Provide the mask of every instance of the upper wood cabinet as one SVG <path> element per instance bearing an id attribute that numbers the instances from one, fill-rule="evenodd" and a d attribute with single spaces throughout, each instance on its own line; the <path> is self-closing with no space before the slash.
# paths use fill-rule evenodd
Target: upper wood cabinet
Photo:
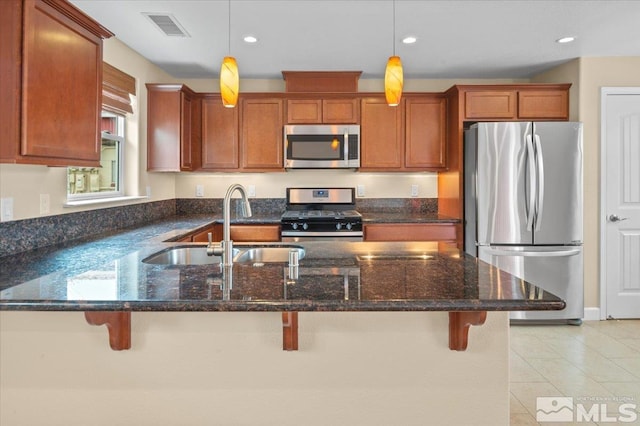
<path id="1" fill-rule="evenodd" d="M 446 169 L 446 128 L 447 124 L 446 107 L 446 98 L 441 95 L 424 95 L 413 97 L 407 97 L 404 104 L 405 108 L 405 165 L 406 169 L 433 170 Z"/>
<path id="2" fill-rule="evenodd" d="M 536 89 L 518 90 L 518 117 L 522 119 L 535 119 L 539 120 L 546 119 L 550 119 L 569 120 L 569 90 L 568 89 L 552 89 L 542 90 Z"/>
<path id="3" fill-rule="evenodd" d="M 61 166 L 73 165 L 82 166 L 98 166 L 100 157 L 100 121 L 102 84 L 102 40 L 114 35 L 64 0 L 1 0 L 0 5 L 0 60 L 2 76 L 2 95 L 0 99 L 0 114 L 3 118 L 3 124 L 0 128 L 0 161 L 4 162 Z"/>
<path id="4" fill-rule="evenodd" d="M 219 95 L 206 95 L 202 100 L 202 170 L 217 170 L 228 171 L 238 169 L 239 165 L 239 148 L 238 131 L 239 119 L 238 108 L 228 108 L 224 106 Z"/>
<path id="5" fill-rule="evenodd" d="M 411 95 L 404 98 L 399 106 L 395 107 L 388 106 L 384 97 L 367 97 L 362 100 L 361 112 L 361 168 L 394 171 L 440 170 L 446 168 L 446 98 L 439 94 Z"/>
<path id="6" fill-rule="evenodd" d="M 162 84 L 146 84 L 147 90 L 147 171 L 169 172 L 190 171 L 199 168 L 200 144 L 201 100 L 186 85 Z"/>
<path id="7" fill-rule="evenodd" d="M 473 121 L 530 119 L 535 120 L 567 120 L 569 116 L 569 85 L 512 85 L 508 86 L 458 86 L 464 92 L 464 119 Z"/>
<path id="8" fill-rule="evenodd" d="M 465 117 L 468 119 L 515 119 L 517 116 L 516 103 L 516 92 L 512 90 L 507 91 L 495 90 L 475 90 L 466 92 L 465 97 Z"/>
<path id="9" fill-rule="evenodd" d="M 284 170 L 283 165 L 284 161 L 283 154 L 283 124 L 284 119 L 282 98 L 274 97 L 265 97 L 241 96 L 240 137 L 241 168 L 245 170 L 264 171 Z"/>
<path id="10" fill-rule="evenodd" d="M 399 169 L 403 167 L 404 152 L 402 115 L 403 110 L 401 106 L 389 107 L 384 96 L 374 96 L 361 99 L 361 169 Z"/>
<path id="11" fill-rule="evenodd" d="M 360 119 L 359 100 L 355 97 L 351 98 L 319 99 L 287 99 L 287 124 L 358 124 Z"/>

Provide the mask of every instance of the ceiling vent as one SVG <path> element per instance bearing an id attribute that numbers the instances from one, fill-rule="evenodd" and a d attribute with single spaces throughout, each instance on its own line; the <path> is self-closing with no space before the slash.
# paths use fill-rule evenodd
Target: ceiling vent
<path id="1" fill-rule="evenodd" d="M 173 37 L 191 37 L 173 15 L 164 13 L 141 13 L 144 15 L 154 23 L 165 35 Z"/>

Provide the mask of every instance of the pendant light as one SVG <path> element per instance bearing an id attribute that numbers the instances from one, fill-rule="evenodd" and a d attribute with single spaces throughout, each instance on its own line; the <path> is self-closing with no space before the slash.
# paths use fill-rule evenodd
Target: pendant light
<path id="1" fill-rule="evenodd" d="M 231 0 L 228 1 L 229 16 L 229 22 L 228 27 L 229 31 L 228 44 L 229 42 L 228 48 L 229 56 L 225 56 L 223 60 L 220 72 L 220 89 L 223 105 L 228 108 L 232 108 L 236 106 L 239 93 L 239 75 L 237 63 L 235 58 L 231 56 Z"/>
<path id="2" fill-rule="evenodd" d="M 401 99 L 403 86 L 403 70 L 401 61 L 399 56 L 396 56 L 395 51 L 395 41 L 396 37 L 395 30 L 395 0 L 393 0 L 393 56 L 389 57 L 386 67 L 384 85 L 385 83 L 385 94 L 386 100 L 389 106 L 395 106 L 399 105 Z"/>

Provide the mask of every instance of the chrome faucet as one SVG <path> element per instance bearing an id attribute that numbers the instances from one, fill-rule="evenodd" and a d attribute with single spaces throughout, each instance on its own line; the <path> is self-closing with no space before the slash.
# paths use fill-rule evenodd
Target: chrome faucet
<path id="1" fill-rule="evenodd" d="M 247 197 L 245 188 L 239 184 L 232 184 L 227 191 L 223 203 L 223 240 L 218 244 L 213 245 L 212 238 L 212 234 L 208 233 L 209 242 L 207 249 L 207 254 L 210 255 L 222 256 L 222 267 L 231 267 L 233 258 L 233 242 L 230 237 L 230 209 L 231 197 L 234 191 L 238 190 L 242 198 L 241 207 L 241 212 L 243 217 L 251 217 L 252 214 L 250 204 Z"/>

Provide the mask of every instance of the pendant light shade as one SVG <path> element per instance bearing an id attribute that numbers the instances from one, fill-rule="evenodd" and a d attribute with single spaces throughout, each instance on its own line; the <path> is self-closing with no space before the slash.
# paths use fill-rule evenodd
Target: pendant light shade
<path id="1" fill-rule="evenodd" d="M 384 84 L 385 86 L 385 94 L 386 100 L 389 106 L 395 106 L 399 105 L 401 99 L 403 87 L 403 70 L 401 61 L 399 56 L 391 56 L 388 61 L 386 67 Z"/>
<path id="2" fill-rule="evenodd" d="M 239 93 L 239 75 L 237 63 L 234 57 L 226 56 L 223 60 L 220 72 L 220 91 L 224 107 L 232 108 L 236 106 Z"/>

